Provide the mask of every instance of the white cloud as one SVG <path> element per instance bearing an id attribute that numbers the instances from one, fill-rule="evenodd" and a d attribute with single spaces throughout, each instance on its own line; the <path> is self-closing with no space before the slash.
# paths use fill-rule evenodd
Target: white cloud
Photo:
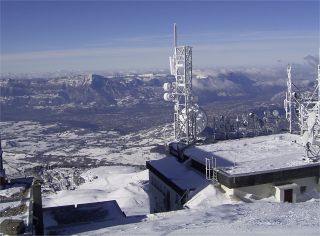
<path id="1" fill-rule="evenodd" d="M 164 51 L 168 51 L 169 48 L 153 48 L 98 48 L 76 49 L 64 50 L 46 51 L 32 52 L 18 53 L 2 54 L 1 58 L 4 61 L 11 61 L 30 60 L 45 59 L 56 58 L 75 57 L 98 56 L 104 55 L 108 56 L 132 54 L 147 53 L 156 53 Z"/>
<path id="2" fill-rule="evenodd" d="M 129 38 L 117 39 L 118 43 L 117 47 L 111 45 L 115 42 L 105 43 L 103 42 L 96 42 L 92 43 L 91 47 L 86 47 L 75 49 L 11 53 L 1 54 L 0 60 L 2 72 L 18 72 L 62 70 L 78 70 L 105 69 L 109 70 L 134 69 L 168 68 L 168 57 L 172 52 L 171 40 L 169 35 L 136 36 Z M 314 31 L 294 32 L 256 31 L 258 32 L 210 32 L 191 35 L 178 35 L 185 41 L 190 41 L 189 45 L 193 46 L 193 63 L 195 68 L 219 66 L 224 66 L 273 65 L 280 61 L 285 64 L 295 62 L 302 63 L 305 55 L 314 55 L 318 50 L 318 44 L 319 36 Z"/>

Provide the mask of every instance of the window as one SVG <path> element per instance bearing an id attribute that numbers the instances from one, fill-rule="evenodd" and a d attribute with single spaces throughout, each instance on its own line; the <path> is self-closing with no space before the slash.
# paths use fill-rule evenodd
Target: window
<path id="1" fill-rule="evenodd" d="M 302 193 L 306 192 L 306 186 L 301 186 L 300 189 L 300 193 Z"/>

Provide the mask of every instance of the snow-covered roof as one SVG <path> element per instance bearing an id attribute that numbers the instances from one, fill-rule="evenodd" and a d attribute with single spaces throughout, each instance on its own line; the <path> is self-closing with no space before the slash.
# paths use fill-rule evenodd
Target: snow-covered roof
<path id="1" fill-rule="evenodd" d="M 125 222 L 126 215 L 124 214 L 115 200 L 107 201 L 88 203 L 51 207 L 43 209 L 43 213 L 45 225 L 46 234 L 50 234 L 50 232 L 55 232 L 62 235 L 69 235 L 72 231 L 74 235 L 75 234 L 80 232 L 92 230 L 92 222 L 102 222 L 104 225 L 99 227 L 105 227 L 127 223 Z M 94 226 L 93 229 L 97 229 Z"/>
<path id="2" fill-rule="evenodd" d="M 24 220 L 25 224 L 28 226 L 30 222 L 29 209 L 31 202 L 31 189 L 33 178 L 31 177 L 24 178 L 8 179 L 11 181 L 8 183 L 6 183 L 5 188 L 0 190 L 0 212 L 4 213 L 0 218 L 0 223 L 7 219 L 11 219 Z"/>
<path id="3" fill-rule="evenodd" d="M 150 161 L 147 163 L 150 165 L 158 171 L 168 180 L 182 190 L 194 190 L 203 185 L 207 183 L 207 180 L 202 176 L 196 172 L 192 169 L 181 163 L 177 161 L 175 157 L 171 156 L 168 156 L 162 159 Z"/>
<path id="4" fill-rule="evenodd" d="M 216 158 L 217 164 L 217 168 L 222 169 L 229 174 L 234 175 L 242 175 L 248 173 L 253 173 L 273 171 L 273 170 L 300 167 L 306 166 L 319 165 L 320 163 L 311 163 L 305 160 L 306 152 L 302 145 L 301 136 L 287 133 L 285 134 L 281 134 L 234 140 L 223 141 L 213 144 L 206 145 L 187 148 L 183 153 L 192 159 L 204 165 L 205 165 L 205 158 Z"/>

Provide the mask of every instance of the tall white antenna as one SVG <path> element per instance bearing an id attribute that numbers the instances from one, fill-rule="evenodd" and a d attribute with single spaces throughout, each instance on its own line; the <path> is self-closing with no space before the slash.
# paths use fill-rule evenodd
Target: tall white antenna
<path id="1" fill-rule="evenodd" d="M 4 188 L 5 187 L 6 177 L 5 170 L 3 165 L 3 161 L 2 154 L 3 154 L 1 142 L 1 135 L 0 137 L 0 190 Z"/>
<path id="2" fill-rule="evenodd" d="M 291 66 L 290 64 L 287 68 L 287 87 L 286 98 L 284 101 L 284 105 L 286 113 L 286 119 L 288 120 L 289 124 L 289 132 L 292 133 L 292 88 L 291 71 Z"/>
<path id="3" fill-rule="evenodd" d="M 319 57 L 318 72 L 318 100 L 320 103 L 320 55 Z"/>
<path id="4" fill-rule="evenodd" d="M 175 76 L 175 82 L 171 83 L 165 83 L 163 87 L 165 91 L 164 98 L 167 101 L 172 101 L 175 103 L 174 108 L 174 137 L 176 141 L 188 143 L 188 144 L 196 141 L 198 134 L 203 131 L 207 124 L 207 117 L 205 113 L 198 105 L 194 103 L 194 97 L 192 94 L 192 47 L 188 46 L 177 46 L 177 28 L 175 23 L 174 26 L 174 53 L 172 57 L 169 57 L 171 74 Z"/>
<path id="5" fill-rule="evenodd" d="M 287 119 L 289 119 L 290 125 L 290 129 L 291 131 L 292 113 L 293 109 L 289 106 L 293 106 L 298 109 L 299 116 L 298 116 L 301 135 L 302 135 L 302 142 L 306 149 L 308 159 L 314 162 L 320 160 L 320 65 L 319 63 L 317 74 L 317 85 L 312 93 L 302 93 L 298 95 L 292 93 L 291 88 L 292 83 L 291 78 L 291 67 L 288 68 L 288 91 L 286 95 L 285 106 Z"/>
<path id="6" fill-rule="evenodd" d="M 293 116 L 292 112 L 295 112 L 299 121 L 300 131 L 302 138 L 303 145 L 305 146 L 307 153 L 307 157 L 312 161 L 316 161 L 320 160 L 320 57 L 319 62 L 317 69 L 317 84 L 316 88 L 311 92 L 299 92 L 293 93 L 292 90 L 291 70 L 291 66 L 288 66 L 287 71 L 288 75 L 287 86 L 286 98 L 284 101 L 284 106 L 286 113 L 286 118 L 288 119 L 290 127 L 289 128 L 292 133 L 292 128 Z M 320 56 L 320 47 L 319 49 L 319 58 Z"/>
<path id="7" fill-rule="evenodd" d="M 2 172 L 4 168 L 3 167 L 3 161 L 2 156 L 3 152 L 2 150 L 1 135 L 0 137 L 0 174 Z"/>
<path id="8" fill-rule="evenodd" d="M 319 50 L 319 55 L 318 70 L 318 80 L 317 78 L 318 86 L 318 119 L 320 119 L 320 47 Z"/>
<path id="9" fill-rule="evenodd" d="M 174 48 L 178 47 L 177 46 L 177 32 L 176 23 L 174 23 Z"/>

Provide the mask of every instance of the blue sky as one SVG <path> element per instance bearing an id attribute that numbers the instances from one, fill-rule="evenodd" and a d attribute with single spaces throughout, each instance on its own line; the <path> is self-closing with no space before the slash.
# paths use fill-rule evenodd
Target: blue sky
<path id="1" fill-rule="evenodd" d="M 108 70 L 112 71 L 132 69 L 142 70 L 168 68 L 168 58 L 172 50 L 172 26 L 175 21 L 178 25 L 179 44 L 187 44 L 193 46 L 194 67 L 199 68 L 265 65 L 269 66 L 281 63 L 302 62 L 305 55 L 318 55 L 319 41 L 319 1 L 282 1 L 192 1 L 162 1 L 158 2 L 134 1 L 15 1 L 1 1 L 1 72 L 41 72 L 63 70 Z"/>

